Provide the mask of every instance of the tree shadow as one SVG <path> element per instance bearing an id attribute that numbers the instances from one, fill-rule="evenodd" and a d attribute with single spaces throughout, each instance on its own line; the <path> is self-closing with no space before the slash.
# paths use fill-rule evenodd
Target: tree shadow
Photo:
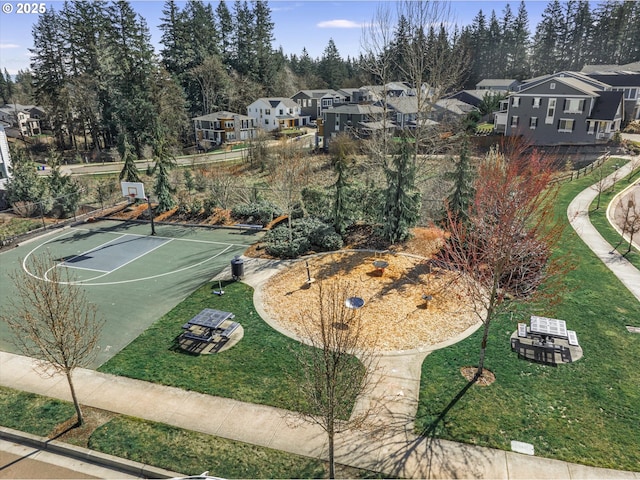
<path id="1" fill-rule="evenodd" d="M 17 443 L 24 446 L 34 448 L 31 452 L 23 455 L 3 465 L 0 465 L 0 472 L 13 466 L 18 464 L 23 461 L 29 459 L 38 453 L 47 450 L 49 442 L 56 440 L 72 430 L 81 426 L 76 419 L 72 424 L 63 429 L 58 433 L 42 442 L 35 439 L 24 439 L 18 440 L 14 438 L 11 439 L 12 442 Z"/>

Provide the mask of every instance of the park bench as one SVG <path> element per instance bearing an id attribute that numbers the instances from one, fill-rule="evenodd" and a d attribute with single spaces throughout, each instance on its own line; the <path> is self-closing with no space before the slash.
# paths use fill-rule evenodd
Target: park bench
<path id="1" fill-rule="evenodd" d="M 240 324 L 236 322 L 232 322 L 230 325 L 219 334 L 222 338 L 227 339 L 229 338 L 234 331 L 240 327 Z"/>
<path id="2" fill-rule="evenodd" d="M 567 333 L 568 337 L 568 341 L 569 345 L 575 346 L 579 346 L 579 345 L 576 332 L 572 330 L 568 330 Z"/>
<path id="3" fill-rule="evenodd" d="M 201 342 L 209 342 L 212 340 L 212 336 L 205 336 L 196 334 L 192 332 L 185 332 L 182 334 L 182 338 L 196 341 Z"/>

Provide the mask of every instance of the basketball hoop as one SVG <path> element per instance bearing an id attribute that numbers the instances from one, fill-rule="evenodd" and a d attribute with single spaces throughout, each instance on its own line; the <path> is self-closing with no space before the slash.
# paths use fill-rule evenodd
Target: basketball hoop
<path id="1" fill-rule="evenodd" d="M 131 204 L 135 203 L 136 195 L 136 193 L 130 193 L 129 196 L 129 204 Z"/>

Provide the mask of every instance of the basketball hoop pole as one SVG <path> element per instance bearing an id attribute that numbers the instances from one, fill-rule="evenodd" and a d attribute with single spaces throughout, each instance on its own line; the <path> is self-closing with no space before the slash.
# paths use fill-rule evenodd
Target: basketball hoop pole
<path id="1" fill-rule="evenodd" d="M 154 222 L 154 218 L 152 209 L 149 196 L 146 198 L 148 205 L 148 210 L 150 215 L 151 223 L 151 234 L 152 236 L 156 235 Z"/>

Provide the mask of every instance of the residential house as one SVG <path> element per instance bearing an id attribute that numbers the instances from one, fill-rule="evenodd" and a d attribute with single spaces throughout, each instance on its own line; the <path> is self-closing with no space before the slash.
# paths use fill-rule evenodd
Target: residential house
<path id="1" fill-rule="evenodd" d="M 415 128 L 419 114 L 418 101 L 417 97 L 413 96 L 399 96 L 397 97 L 388 97 L 386 102 L 381 101 L 377 102 L 374 104 L 383 107 L 385 103 L 387 107 L 389 116 L 393 121 L 397 129 Z"/>
<path id="2" fill-rule="evenodd" d="M 638 62 L 634 62 L 622 65 L 612 64 L 614 65 L 586 65 L 582 68 L 581 73 L 588 74 L 592 73 L 615 72 L 633 72 L 637 73 L 640 72 L 640 61 L 636 61 Z"/>
<path id="3" fill-rule="evenodd" d="M 392 130 L 395 125 L 391 122 L 384 122 L 383 117 L 386 109 L 376 105 L 347 104 L 329 109 L 324 112 L 322 121 L 319 125 L 318 136 L 321 140 L 323 149 L 328 149 L 330 143 L 333 138 L 340 133 L 347 133 L 362 138 L 371 136 L 374 132 L 386 129 Z"/>
<path id="4" fill-rule="evenodd" d="M 504 92 L 510 92 L 516 90 L 521 83 L 514 79 L 484 79 L 476 84 L 476 90 L 490 90 Z"/>
<path id="5" fill-rule="evenodd" d="M 442 123 L 456 123 L 461 120 L 472 111 L 476 109 L 476 107 L 464 101 L 454 98 L 443 98 L 432 105 L 429 115 L 430 119 Z"/>
<path id="6" fill-rule="evenodd" d="M 45 119 L 45 111 L 40 107 L 33 105 L 23 105 L 17 104 L 6 104 L 0 108 L 0 120 L 5 126 L 9 126 L 18 129 L 18 134 L 26 136 L 34 136 L 42 133 L 42 123 Z"/>
<path id="7" fill-rule="evenodd" d="M 5 190 L 9 178 L 11 178 L 11 160 L 10 156 L 8 143 L 7 138 L 4 127 L 0 125 L 0 190 Z"/>
<path id="8" fill-rule="evenodd" d="M 624 94 L 624 122 L 626 123 L 640 119 L 640 67 L 637 72 L 627 71 L 618 71 L 600 72 L 588 73 L 589 77 L 611 86 L 612 91 L 622 91 Z"/>
<path id="9" fill-rule="evenodd" d="M 248 116 L 226 111 L 221 111 L 193 118 L 196 142 L 203 148 L 208 148 L 226 143 L 246 141 L 255 137 L 256 127 L 255 119 Z"/>
<path id="10" fill-rule="evenodd" d="M 303 116 L 300 105 L 290 98 L 280 97 L 264 97 L 258 99 L 247 107 L 247 115 L 255 120 L 256 127 L 269 132 L 281 129 L 291 128 L 303 126 L 309 124 L 309 116 Z"/>
<path id="11" fill-rule="evenodd" d="M 561 72 L 531 80 L 522 85 L 519 91 L 511 94 L 508 99 L 507 110 L 496 116 L 496 122 L 503 121 L 505 136 L 525 136 L 535 145 L 559 145 L 563 144 L 584 145 L 608 142 L 620 128 L 623 115 L 623 92 L 612 91 L 608 85 L 576 72 Z"/>
<path id="12" fill-rule="evenodd" d="M 341 104 L 346 103 L 346 95 L 337 91 L 330 89 L 317 89 L 313 90 L 301 90 L 291 97 L 300 107 L 302 117 L 309 117 L 310 120 L 316 120 L 322 117 L 322 112 L 328 109 Z"/>

